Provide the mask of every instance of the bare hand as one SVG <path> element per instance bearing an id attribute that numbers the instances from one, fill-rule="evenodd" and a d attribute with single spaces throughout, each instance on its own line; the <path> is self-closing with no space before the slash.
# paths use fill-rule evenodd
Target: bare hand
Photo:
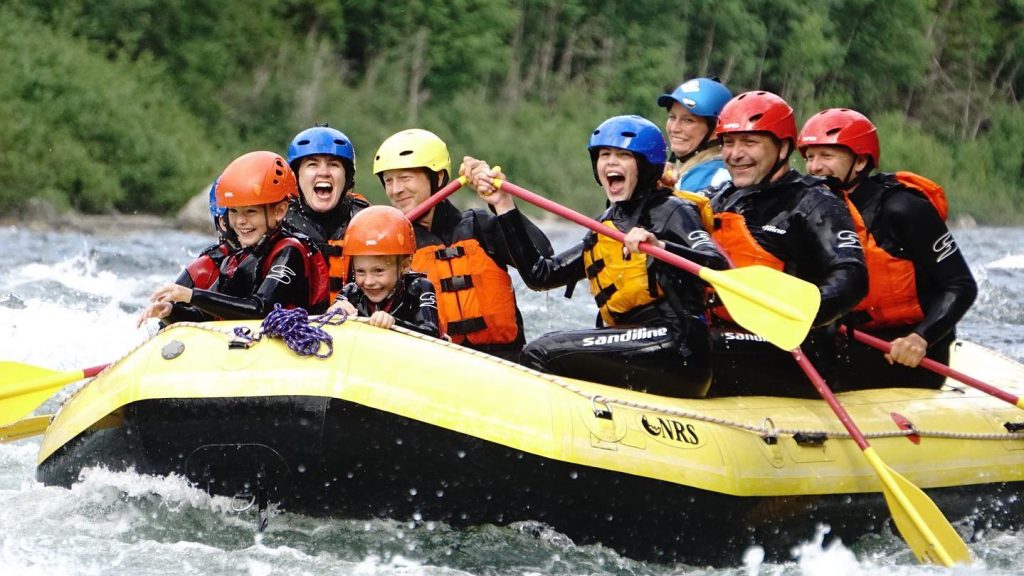
<path id="1" fill-rule="evenodd" d="M 169 302 L 167 303 L 180 302 L 189 303 L 192 296 L 192 289 L 176 284 L 167 284 L 157 289 L 148 299 L 152 302 Z"/>
<path id="2" fill-rule="evenodd" d="M 487 203 L 493 206 L 498 214 L 503 214 L 515 208 L 514 202 L 511 197 L 494 186 L 494 179 L 506 180 L 506 176 L 499 167 L 492 167 L 485 161 L 466 156 L 460 168 L 460 175 L 466 176 L 469 180 L 468 184 L 476 190 L 479 197 Z"/>
<path id="3" fill-rule="evenodd" d="M 385 329 L 390 329 L 395 323 L 395 318 L 389 313 L 382 311 L 376 311 L 370 317 L 368 323 L 373 326 Z"/>
<path id="4" fill-rule="evenodd" d="M 917 367 L 925 356 L 927 351 L 928 344 L 926 340 L 916 333 L 911 333 L 906 336 L 896 339 L 891 342 L 892 346 L 890 352 L 885 355 L 886 359 L 890 364 L 897 363 L 910 367 Z"/>
<path id="5" fill-rule="evenodd" d="M 171 313 L 172 307 L 171 303 L 162 301 L 149 304 L 141 313 L 137 321 L 137 328 L 142 327 L 149 318 L 161 319 L 166 318 Z"/>
<path id="6" fill-rule="evenodd" d="M 624 241 L 624 249 L 623 254 L 625 258 L 630 253 L 640 253 L 639 244 L 646 242 L 654 246 L 663 249 L 665 245 L 662 241 L 658 240 L 654 234 L 640 227 L 635 227 L 626 234 Z"/>
<path id="7" fill-rule="evenodd" d="M 339 300 L 330 306 L 326 312 L 328 314 L 342 312 L 348 316 L 357 316 L 359 311 L 347 300 Z"/>

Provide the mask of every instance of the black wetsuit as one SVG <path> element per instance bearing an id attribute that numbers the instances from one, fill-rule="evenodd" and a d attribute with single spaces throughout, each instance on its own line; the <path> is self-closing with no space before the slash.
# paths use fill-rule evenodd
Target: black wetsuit
<path id="1" fill-rule="evenodd" d="M 713 213 L 731 212 L 742 216 L 748 230 L 759 246 L 783 262 L 783 271 L 816 285 L 821 294 L 821 304 L 813 324 L 814 328 L 801 346 L 825 378 L 831 378 L 835 341 L 835 322 L 867 294 L 867 273 L 863 254 L 853 221 L 845 202 L 826 187 L 821 179 L 790 170 L 779 179 L 766 185 L 738 188 L 731 181 L 713 191 L 711 202 Z M 713 395 L 755 394 L 813 396 L 817 394 L 790 354 L 765 341 L 750 337 L 735 325 L 715 323 L 715 381 L 711 391 Z"/>
<path id="2" fill-rule="evenodd" d="M 496 216 L 489 210 L 477 209 L 461 211 L 445 199 L 435 207 L 429 230 L 418 223 L 414 226 L 417 248 L 440 245 L 451 246 L 463 240 L 475 240 L 499 268 L 517 267 L 516 261 L 511 254 L 504 227 L 498 225 L 498 220 L 516 220 L 516 232 L 523 234 L 515 241 L 528 241 L 532 249 L 545 256 L 553 256 L 553 250 L 546 235 L 522 213 L 516 210 L 500 217 Z M 510 360 L 516 361 L 525 342 L 522 314 L 516 303 L 515 308 L 515 320 L 518 330 L 514 338 L 508 343 L 485 343 L 475 342 L 472 332 L 466 334 L 466 340 L 461 345 Z M 520 274 L 529 286 L 531 281 L 525 274 Z M 513 290 L 510 283 L 507 290 Z M 454 319 L 448 318 L 449 324 Z"/>
<path id="3" fill-rule="evenodd" d="M 339 295 L 339 300 L 343 298 L 349 301 L 357 310 L 360 317 L 368 317 L 378 311 L 384 311 L 395 317 L 395 325 L 404 328 L 437 338 L 439 335 L 440 325 L 434 287 L 424 274 L 413 272 L 407 272 L 399 277 L 393 293 L 382 302 L 375 304 L 368 299 L 365 294 L 354 282 L 347 284 Z"/>
<path id="4" fill-rule="evenodd" d="M 330 282 L 331 293 L 338 292 L 346 281 L 331 265 L 331 259 L 342 256 L 342 249 L 337 245 L 343 238 L 352 217 L 361 210 L 369 206 L 368 202 L 360 196 L 353 196 L 350 192 L 344 194 L 334 209 L 325 213 L 316 212 L 309 207 L 301 197 L 292 199 L 289 203 L 289 208 L 285 218 L 285 224 L 290 228 L 307 237 L 327 260 L 328 266 L 332 271 Z"/>
<path id="5" fill-rule="evenodd" d="M 916 332 L 928 343 L 927 357 L 944 364 L 949 364 L 950 348 L 956 337 L 955 326 L 973 304 L 977 294 L 977 286 L 969 267 L 945 223 L 932 204 L 923 194 L 899 184 L 891 174 L 876 174 L 861 183 L 848 197 L 863 217 L 867 230 L 888 254 L 913 262 L 917 296 L 924 318 L 918 324 L 870 330 L 870 334 L 888 341 Z M 839 382 L 846 388 L 871 386 L 940 387 L 945 378 L 923 368 L 910 368 L 899 364 L 889 365 L 881 352 L 844 338 L 840 340 L 840 362 L 843 368 Z M 846 318 L 848 324 L 855 327 L 863 319 L 860 313 L 854 313 Z"/>
<path id="6" fill-rule="evenodd" d="M 263 319 L 277 303 L 287 308 L 296 307 L 306 308 L 311 313 L 321 313 L 326 309 L 327 301 L 311 303 L 309 281 L 306 275 L 307 258 L 318 257 L 311 251 L 304 252 L 292 246 L 284 246 L 274 254 L 269 253 L 279 240 L 290 233 L 278 228 L 252 247 L 239 249 L 223 260 L 216 285 L 211 290 L 193 289 L 191 302 L 187 305 L 175 304 L 167 321 L 202 321 L 214 319 Z M 268 258 L 272 258 L 271 262 L 264 262 Z"/>
<path id="7" fill-rule="evenodd" d="M 529 343 L 522 353 L 522 364 L 541 371 L 670 396 L 699 397 L 706 392 L 711 376 L 709 331 L 704 318 L 706 285 L 694 275 L 649 257 L 648 269 L 665 294 L 620 316 L 614 326 L 549 333 Z M 693 203 L 675 197 L 666 189 L 636 191 L 630 200 L 613 204 L 602 217 L 602 221 L 611 220 L 624 234 L 637 225 L 651 232 L 666 244 L 666 250 L 711 269 L 724 269 L 728 264 L 701 226 L 699 215 Z M 572 285 L 586 276 L 584 253 L 596 240 L 595 233 L 589 233 L 582 242 L 553 257 L 547 257 L 532 249 L 529 243 L 516 242 L 511 245 L 520 273 L 530 286 L 546 289 Z M 508 238 L 523 238 L 525 233 L 518 228 L 516 219 L 507 214 L 498 218 Z"/>

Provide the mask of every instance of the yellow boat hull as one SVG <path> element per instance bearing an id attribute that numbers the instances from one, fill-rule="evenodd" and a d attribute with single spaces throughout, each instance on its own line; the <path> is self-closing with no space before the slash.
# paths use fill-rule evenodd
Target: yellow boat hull
<path id="1" fill-rule="evenodd" d="M 69 485 L 84 466 L 100 465 L 154 474 L 178 473 L 215 493 L 234 495 L 258 491 L 292 511 L 355 517 L 437 520 L 459 525 L 531 519 L 545 522 L 580 542 L 602 542 L 635 557 L 709 562 L 728 561 L 753 542 L 783 556 L 792 544 L 812 537 L 816 523 L 828 523 L 844 540 L 884 526 L 888 515 L 876 473 L 827 406 L 820 400 L 767 397 L 739 397 L 692 400 L 660 397 L 592 383 L 548 376 L 440 341 L 352 322 L 325 328 L 333 335 L 333 354 L 327 360 L 298 356 L 277 340 L 265 339 L 250 347 L 230 346 L 229 329 L 243 324 L 255 330 L 259 323 L 230 322 L 168 328 L 96 377 L 65 403 L 45 434 L 39 454 L 38 478 L 50 484 Z M 838 397 L 888 466 L 928 492 L 951 520 L 971 517 L 997 526 L 1013 524 L 1024 471 L 1024 438 L 1006 429 L 1024 421 L 1021 410 L 952 382 L 945 390 L 891 389 L 842 393 Z M 1024 394 L 1024 367 L 983 347 L 964 343 L 954 351 L 954 367 L 1015 394 Z"/>

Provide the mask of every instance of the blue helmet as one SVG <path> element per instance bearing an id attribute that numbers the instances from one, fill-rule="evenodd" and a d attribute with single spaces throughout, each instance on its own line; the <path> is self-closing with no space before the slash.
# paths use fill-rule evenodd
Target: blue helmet
<path id="1" fill-rule="evenodd" d="M 677 102 L 696 116 L 716 119 L 727 102 L 732 99 L 733 95 L 722 83 L 710 78 L 696 78 L 687 81 L 680 85 L 673 92 L 661 95 L 657 100 L 658 106 L 667 109 Z"/>
<path id="2" fill-rule="evenodd" d="M 346 167 L 346 190 L 350 189 L 354 183 L 355 161 L 355 151 L 350 139 L 340 131 L 323 124 L 306 129 L 295 136 L 289 146 L 287 160 L 293 171 L 298 175 L 298 164 L 301 159 L 308 156 L 320 154 L 338 157 L 342 159 Z"/>
<path id="3" fill-rule="evenodd" d="M 219 206 L 216 199 L 216 193 L 219 177 L 218 177 L 209 188 L 209 208 L 211 216 L 213 219 L 216 227 L 218 222 L 218 218 L 227 215 L 227 208 Z"/>
<path id="4" fill-rule="evenodd" d="M 637 115 L 624 115 L 610 118 L 601 123 L 593 132 L 590 138 L 588 148 L 591 153 L 592 158 L 596 158 L 596 149 L 603 147 L 613 147 L 627 150 L 641 157 L 654 167 L 663 167 L 667 160 L 666 143 L 660 129 L 655 124 Z"/>

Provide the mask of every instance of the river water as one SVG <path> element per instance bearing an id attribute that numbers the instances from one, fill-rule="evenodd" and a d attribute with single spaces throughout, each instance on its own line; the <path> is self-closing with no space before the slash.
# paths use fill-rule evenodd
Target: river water
<path id="1" fill-rule="evenodd" d="M 600 546 L 579 546 L 546 526 L 532 522 L 458 530 L 428 522 L 328 520 L 274 512 L 267 532 L 255 534 L 255 513 L 232 499 L 210 497 L 177 478 L 156 478 L 94 469 L 71 489 L 45 487 L 33 480 L 38 438 L 0 445 L 0 575 L 207 574 L 211 575 L 452 574 L 746 575 L 1005 574 L 1024 574 L 1024 534 L 988 532 L 970 546 L 978 562 L 949 571 L 918 566 L 902 542 L 892 535 L 824 546 L 809 525 L 807 542 L 794 550 L 791 562 L 763 563 L 758 549 L 751 548 L 742 567 L 714 568 L 637 562 Z M 0 358 L 67 371 L 113 361 L 150 335 L 135 326 L 135 317 L 151 289 L 173 279 L 196 252 L 210 242 L 209 236 L 166 230 L 115 236 L 0 228 Z M 974 228 L 955 231 L 980 286 L 979 300 L 960 326 L 960 337 L 982 343 L 1024 362 L 1024 228 Z M 516 283 L 531 338 L 550 330 L 591 324 L 595 308 L 582 285 L 573 300 L 565 301 L 560 290 L 536 294 Z M 557 246 L 567 245 L 582 236 L 578 229 L 550 226 L 549 231 Z M 73 384 L 46 402 L 37 413 L 52 413 L 75 388 Z"/>

